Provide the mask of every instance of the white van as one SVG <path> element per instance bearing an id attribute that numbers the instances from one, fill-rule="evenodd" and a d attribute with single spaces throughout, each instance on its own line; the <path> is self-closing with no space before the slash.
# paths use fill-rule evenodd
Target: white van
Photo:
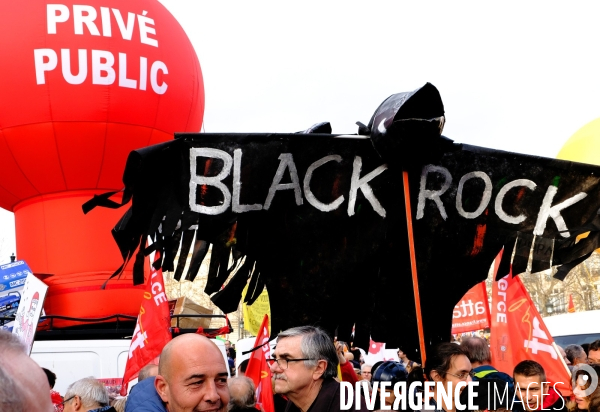
<path id="1" fill-rule="evenodd" d="M 545 324 L 557 344 L 564 347 L 570 344 L 577 344 L 590 343 L 596 340 L 600 339 L 600 310 L 595 310 L 591 311 L 570 313 L 542 318 Z"/>
<path id="2" fill-rule="evenodd" d="M 131 340 L 129 339 L 113 339 L 111 340 L 55 340 L 35 341 L 33 347 L 31 356 L 39 365 L 52 371 L 58 376 L 54 389 L 64 395 L 68 386 L 79 379 L 91 376 L 98 378 L 123 378 Z M 212 339 L 220 349 L 227 366 L 227 358 L 224 344 L 221 340 Z M 133 382 L 129 385 L 130 389 L 135 382 Z"/>

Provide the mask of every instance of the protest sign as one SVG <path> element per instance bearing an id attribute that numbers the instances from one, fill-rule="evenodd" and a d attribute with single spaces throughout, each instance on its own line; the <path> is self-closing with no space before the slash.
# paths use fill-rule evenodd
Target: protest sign
<path id="1" fill-rule="evenodd" d="M 33 345 L 35 334 L 42 311 L 44 301 L 48 287 L 46 284 L 37 278 L 31 272 L 27 276 L 23 289 L 19 306 L 16 314 L 15 323 L 12 332 L 20 338 L 26 346 L 28 355 L 30 353 Z"/>

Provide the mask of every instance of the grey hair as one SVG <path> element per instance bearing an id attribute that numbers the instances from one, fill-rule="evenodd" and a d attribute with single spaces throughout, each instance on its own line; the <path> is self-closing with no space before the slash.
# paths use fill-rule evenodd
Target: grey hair
<path id="1" fill-rule="evenodd" d="M 21 412 L 25 411 L 26 406 L 24 402 L 25 398 L 23 395 L 22 390 L 11 375 L 10 368 L 5 368 L 1 365 L 8 363 L 8 358 L 18 353 L 27 355 L 26 348 L 20 339 L 14 334 L 5 330 L 0 330 L 0 411 L 7 412 Z"/>
<path id="2" fill-rule="evenodd" d="M 23 400 L 24 399 L 21 395 L 21 388 L 18 387 L 8 372 L 3 368 L 0 362 L 0 411 L 7 412 L 25 412 L 25 406 Z"/>
<path id="3" fill-rule="evenodd" d="M 158 365 L 152 364 L 148 364 L 141 369 L 138 375 L 138 382 L 154 376 L 158 373 Z"/>
<path id="4" fill-rule="evenodd" d="M 569 361 L 573 364 L 574 364 L 575 359 L 582 357 L 586 357 L 587 356 L 582 346 L 575 344 L 571 344 L 567 346 L 566 346 L 564 350 Z"/>
<path id="5" fill-rule="evenodd" d="M 462 340 L 460 346 L 464 351 L 466 356 L 469 358 L 470 362 L 477 362 L 483 364 L 487 364 L 491 363 L 491 352 L 488 345 L 487 341 L 485 339 L 478 337 L 469 337 Z"/>
<path id="6" fill-rule="evenodd" d="M 27 354 L 27 350 L 25 346 L 21 340 L 14 334 L 5 330 L 0 330 L 0 354 L 7 351 L 14 351 L 21 352 Z"/>
<path id="7" fill-rule="evenodd" d="M 73 383 L 68 387 L 64 397 L 64 399 L 68 399 L 76 395 L 79 396 L 84 407 L 90 407 L 99 406 L 101 407 L 108 406 L 110 401 L 108 393 L 103 383 L 102 383 L 93 377 L 88 377 L 79 380 Z"/>
<path id="8" fill-rule="evenodd" d="M 121 397 L 123 398 L 118 398 L 113 401 L 112 405 L 114 409 L 118 412 L 125 412 L 126 403 L 127 401 L 127 397 Z"/>
<path id="9" fill-rule="evenodd" d="M 239 392 L 234 398 L 230 392 L 230 400 L 228 406 L 229 411 L 241 410 L 254 408 L 256 404 L 255 391 L 256 391 L 254 383 L 250 378 L 244 376 L 240 377 L 236 377 L 229 379 L 228 386 L 230 390 L 235 387 L 241 387 Z"/>
<path id="10" fill-rule="evenodd" d="M 327 366 L 322 376 L 323 379 L 337 377 L 338 359 L 337 353 L 330 336 L 323 330 L 317 327 L 311 326 L 300 326 L 291 328 L 278 334 L 278 341 L 285 338 L 298 336 L 302 336 L 300 348 L 303 357 L 312 360 L 304 361 L 305 366 L 309 367 L 316 366 L 318 360 L 326 360 Z"/>

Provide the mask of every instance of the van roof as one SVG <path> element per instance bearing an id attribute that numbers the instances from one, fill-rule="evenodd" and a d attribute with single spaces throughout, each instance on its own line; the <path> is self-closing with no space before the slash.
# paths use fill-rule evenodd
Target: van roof
<path id="1" fill-rule="evenodd" d="M 600 310 L 589 311 L 563 314 L 543 318 L 545 324 L 553 337 L 562 336 L 584 334 L 591 334 L 600 333 Z"/>

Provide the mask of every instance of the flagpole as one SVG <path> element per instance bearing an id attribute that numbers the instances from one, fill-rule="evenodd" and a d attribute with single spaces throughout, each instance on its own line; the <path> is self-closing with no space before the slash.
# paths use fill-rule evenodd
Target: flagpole
<path id="1" fill-rule="evenodd" d="M 403 172 L 403 179 L 404 195 L 406 215 L 409 246 L 411 267 L 413 287 L 413 291 L 415 299 L 415 305 L 417 320 L 418 332 L 421 355 L 421 364 L 424 365 L 426 357 L 424 332 L 423 327 L 418 280 L 416 260 L 412 221 L 412 215 L 410 201 L 410 195 L 409 186 L 408 173 L 405 169 Z"/>

